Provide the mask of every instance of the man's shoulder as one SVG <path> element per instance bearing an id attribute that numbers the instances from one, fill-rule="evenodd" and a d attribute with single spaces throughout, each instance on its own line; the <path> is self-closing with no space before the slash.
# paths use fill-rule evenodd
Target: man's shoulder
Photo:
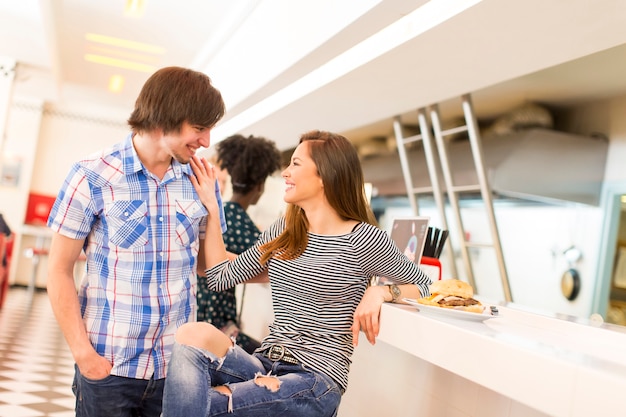
<path id="1" fill-rule="evenodd" d="M 85 175 L 93 179 L 105 177 L 112 181 L 117 176 L 124 175 L 125 169 L 125 164 L 133 164 L 131 152 L 128 152 L 128 146 L 126 142 L 119 142 L 107 148 L 95 152 L 82 159 L 76 163 L 77 169 L 83 171 Z M 130 156 L 131 160 L 127 160 Z"/>

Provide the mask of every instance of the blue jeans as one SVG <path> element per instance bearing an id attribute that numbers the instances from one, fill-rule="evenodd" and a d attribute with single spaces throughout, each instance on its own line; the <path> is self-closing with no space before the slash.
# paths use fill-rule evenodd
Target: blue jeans
<path id="1" fill-rule="evenodd" d="M 210 352 L 198 348 L 175 343 L 168 369 L 163 400 L 163 417 L 206 417 L 211 416 L 286 417 L 290 416 L 299 417 L 315 416 L 320 417 L 335 417 L 342 396 L 336 383 L 328 377 L 320 373 L 312 371 L 299 364 L 294 365 L 280 361 L 274 362 L 258 354 L 249 355 L 240 346 L 234 345 L 223 358 L 218 358 Z M 273 391 L 255 380 L 256 375 L 261 376 L 271 375 L 279 380 L 278 390 Z M 210 387 L 218 385 L 227 385 L 231 394 L 220 393 Z"/>
<path id="2" fill-rule="evenodd" d="M 154 380 L 147 380 L 121 377 L 110 375 L 100 380 L 91 380 L 81 375 L 76 365 L 72 389 L 76 397 L 76 417 L 159 417 L 161 413 L 161 408 L 164 385 L 164 379 Z"/>

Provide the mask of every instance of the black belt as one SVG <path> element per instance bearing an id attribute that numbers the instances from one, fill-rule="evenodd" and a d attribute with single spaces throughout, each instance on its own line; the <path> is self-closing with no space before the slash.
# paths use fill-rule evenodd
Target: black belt
<path id="1" fill-rule="evenodd" d="M 260 353 L 265 357 L 275 362 L 278 361 L 283 361 L 292 364 L 298 364 L 299 362 L 292 354 L 288 352 L 284 346 L 280 345 L 271 345 L 273 346 Z"/>

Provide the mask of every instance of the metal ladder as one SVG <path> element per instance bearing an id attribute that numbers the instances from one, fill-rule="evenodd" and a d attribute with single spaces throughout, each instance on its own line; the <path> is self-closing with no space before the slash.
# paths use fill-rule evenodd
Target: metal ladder
<path id="1" fill-rule="evenodd" d="M 470 94 L 465 94 L 462 98 L 462 103 L 465 125 L 444 130 L 441 127 L 438 105 L 430 106 L 430 116 L 448 199 L 457 224 L 463 262 L 469 283 L 477 289 L 469 251 L 470 247 L 487 248 L 491 247 L 495 250 L 505 301 L 512 301 L 510 287 L 502 251 L 493 205 L 491 189 L 487 179 L 481 142 L 476 118 L 474 113 Z M 398 151 L 407 190 L 413 212 L 417 215 L 419 211 L 417 200 L 419 194 L 433 193 L 442 220 L 443 227 L 447 228 L 442 189 L 440 185 L 436 162 L 425 109 L 418 109 L 418 117 L 421 135 L 406 138 L 402 137 L 402 127 L 398 116 L 394 121 L 394 130 L 398 147 Z M 492 242 L 487 243 L 468 242 L 460 212 L 459 197 L 460 193 L 480 191 L 489 223 Z M 460 186 L 454 185 L 446 144 L 444 137 L 456 134 L 462 132 L 467 132 L 469 139 L 473 161 L 478 180 L 478 185 Z M 412 185 L 410 169 L 405 146 L 417 140 L 423 140 L 424 150 L 432 187 L 416 189 Z M 450 240 L 447 249 L 453 276 L 457 276 L 455 259 Z"/>
<path id="2" fill-rule="evenodd" d="M 445 213 L 445 206 L 443 192 L 439 180 L 437 161 L 434 154 L 433 141 L 431 135 L 426 113 L 426 109 L 422 108 L 417 111 L 419 126 L 421 134 L 404 137 L 404 131 L 400 116 L 395 117 L 393 125 L 400 161 L 411 208 L 414 215 L 419 215 L 419 208 L 418 199 L 419 195 L 433 195 L 440 218 L 443 229 L 449 230 Z M 405 146 L 419 141 L 423 144 L 426 163 L 431 183 L 431 187 L 414 187 L 407 152 Z M 445 246 L 446 255 L 448 258 L 452 276 L 457 276 L 456 264 L 452 247 L 449 239 Z"/>

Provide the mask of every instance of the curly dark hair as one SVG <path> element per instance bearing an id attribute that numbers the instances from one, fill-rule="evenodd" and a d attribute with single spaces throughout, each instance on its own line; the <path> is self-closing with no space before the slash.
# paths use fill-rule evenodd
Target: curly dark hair
<path id="1" fill-rule="evenodd" d="M 265 138 L 251 135 L 247 138 L 242 135 L 238 134 L 229 137 L 221 141 L 216 145 L 217 159 L 217 163 L 222 169 L 226 169 L 231 178 L 231 183 L 233 192 L 246 194 L 253 189 L 257 185 L 265 182 L 267 178 L 281 167 L 281 154 L 274 142 Z"/>

